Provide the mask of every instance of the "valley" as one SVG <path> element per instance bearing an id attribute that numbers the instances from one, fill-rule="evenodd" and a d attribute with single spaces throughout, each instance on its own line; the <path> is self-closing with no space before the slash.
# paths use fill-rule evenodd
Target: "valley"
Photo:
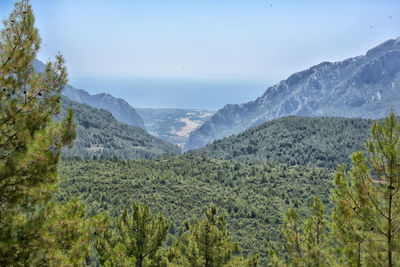
<path id="1" fill-rule="evenodd" d="M 328 213 L 332 212 L 333 205 L 330 199 L 336 168 L 342 164 L 347 171 L 353 166 L 350 156 L 353 152 L 366 150 L 365 143 L 371 136 L 372 119 L 382 118 L 390 105 L 397 101 L 397 87 L 400 70 L 396 57 L 387 59 L 387 54 L 397 53 L 399 39 L 390 40 L 368 52 L 366 56 L 337 63 L 322 63 L 305 71 L 293 74 L 286 80 L 270 88 L 257 100 L 239 105 L 227 105 L 217 112 L 197 109 L 134 108 L 122 100 L 106 94 L 90 95 L 84 91 L 68 87 L 65 95 L 85 104 L 81 104 L 63 97 L 62 116 L 68 106 L 74 109 L 78 125 L 78 137 L 72 149 L 63 149 L 63 161 L 59 168 L 60 178 L 60 190 L 56 196 L 58 201 L 63 202 L 78 196 L 86 204 L 89 215 L 107 211 L 114 218 L 118 217 L 121 209 L 133 201 L 149 205 L 152 212 L 162 212 L 171 223 L 166 241 L 166 246 L 172 246 L 184 232 L 183 221 L 200 219 L 206 208 L 215 204 L 226 217 L 230 233 L 241 245 L 244 256 L 259 255 L 259 264 L 264 265 L 270 261 L 268 252 L 271 247 L 284 242 L 285 238 L 279 229 L 284 228 L 289 207 L 296 207 L 300 221 L 312 215 L 309 207 L 315 196 L 320 197 Z M 364 75 L 375 75 L 375 70 L 383 77 L 371 80 Z M 129 112 L 134 112 L 137 123 L 127 120 Z M 110 105 L 100 104 L 106 96 Z M 368 97 L 361 94 L 362 89 L 368 92 Z M 345 90 L 341 87 L 350 83 L 350 87 Z M 355 98 L 364 100 L 357 105 Z M 379 68 L 371 70 L 375 63 Z M 100 107 L 110 111 L 101 110 L 93 107 Z"/>
<path id="2" fill-rule="evenodd" d="M 205 3 L 158 3 L 119 1 L 109 3 L 89 0 L 76 8 L 67 1 L 42 4 L 32 1 L 39 11 L 34 13 L 30 0 L 16 0 L 0 32 L 0 266 L 231 267 L 284 266 L 400 266 L 400 116 L 400 37 L 389 39 L 390 26 L 400 22 L 396 16 L 386 14 L 382 10 L 396 11 L 391 5 L 377 7 L 369 2 L 344 8 L 335 2 L 320 4 L 267 3 L 258 1 L 225 5 L 221 2 Z M 374 41 L 383 24 L 388 30 L 384 42 L 362 52 L 354 43 L 364 35 Z M 301 69 L 272 86 L 260 83 L 297 66 Z M 85 91 L 69 83 L 77 77 L 93 83 Z M 47 63 L 38 60 L 59 49 L 67 49 L 65 57 L 59 53 Z M 336 36 L 343 25 L 350 30 L 353 38 Z M 377 16 L 385 17 L 385 23 L 370 24 Z M 368 34 L 358 23 L 368 18 Z M 322 45 L 321 40 L 328 37 L 338 43 Z M 355 55 L 340 61 L 345 49 Z M 0 2 L 0 15 L 10 4 Z M 364 17 L 359 16 L 365 5 L 370 12 Z M 322 19 L 329 14 L 335 23 Z M 35 13 L 41 29 L 35 27 Z"/>
<path id="3" fill-rule="evenodd" d="M 191 132 L 196 129 L 212 116 L 214 112 L 206 110 L 188 109 L 162 109 L 140 108 L 136 108 L 138 114 L 142 117 L 145 126 L 149 133 L 163 140 L 177 145 L 182 149 Z"/>

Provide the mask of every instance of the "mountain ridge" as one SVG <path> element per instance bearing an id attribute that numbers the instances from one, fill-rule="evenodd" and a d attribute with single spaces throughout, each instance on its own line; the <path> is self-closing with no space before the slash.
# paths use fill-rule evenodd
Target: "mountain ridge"
<path id="1" fill-rule="evenodd" d="M 143 129 L 146 129 L 142 118 L 133 107 L 128 104 L 125 100 L 121 98 L 117 98 L 107 93 L 101 93 L 92 95 L 82 89 L 78 89 L 72 86 L 68 85 L 64 89 L 62 93 L 70 99 L 77 102 L 84 103 L 88 104 L 96 108 L 104 109 L 110 112 L 119 121 L 126 123 L 126 124 L 139 127 Z"/>
<path id="2" fill-rule="evenodd" d="M 364 55 L 346 59 L 338 62 L 324 62 L 293 74 L 286 79 L 269 88 L 259 97 L 255 100 L 240 104 L 228 104 L 218 111 L 198 129 L 192 132 L 184 148 L 185 151 L 201 147 L 217 139 L 241 132 L 251 127 L 256 126 L 263 122 L 289 115 L 310 116 L 327 116 L 346 117 L 377 118 L 384 117 L 392 107 L 395 112 L 400 112 L 399 102 L 400 98 L 400 37 L 396 39 L 390 39 L 371 49 Z"/>
<path id="3" fill-rule="evenodd" d="M 84 103 L 96 108 L 105 110 L 109 111 L 113 115 L 115 119 L 126 124 L 139 127 L 146 130 L 143 120 L 133 107 L 122 98 L 117 98 L 107 93 L 101 93 L 93 95 L 82 89 L 79 89 L 67 84 L 62 92 L 63 95 L 68 97 L 70 100 L 81 103 Z M 45 69 L 45 64 L 39 60 L 34 59 L 33 64 L 35 71 L 39 72 L 43 72 Z"/>

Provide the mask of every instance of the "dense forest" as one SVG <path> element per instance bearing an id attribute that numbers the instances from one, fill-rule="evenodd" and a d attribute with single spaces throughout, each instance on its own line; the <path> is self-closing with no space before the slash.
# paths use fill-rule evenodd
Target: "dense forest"
<path id="1" fill-rule="evenodd" d="M 303 216 L 307 213 L 308 207 L 314 195 L 319 195 L 328 204 L 332 178 L 332 174 L 329 170 L 314 167 L 278 165 L 266 163 L 262 164 L 243 163 L 190 156 L 180 156 L 157 160 L 118 161 L 64 161 L 59 168 L 60 179 L 60 190 L 57 194 L 57 201 L 65 201 L 78 196 L 87 204 L 88 213 L 93 215 L 102 211 L 108 211 L 113 217 L 117 216 L 122 208 L 128 206 L 133 201 L 148 204 L 154 212 L 161 212 L 171 222 L 170 235 L 166 244 L 172 244 L 173 236 L 182 233 L 182 224 L 185 219 L 199 218 L 206 208 L 214 204 L 226 215 L 229 230 L 242 247 L 245 255 L 258 253 L 265 262 L 268 241 L 281 241 L 280 229 L 282 225 L 285 210 L 291 206 L 298 207 Z"/>
<path id="2" fill-rule="evenodd" d="M 77 138 L 72 148 L 64 148 L 62 155 L 63 159 L 108 159 L 112 158 L 125 159 L 154 158 L 163 156 L 180 154 L 180 148 L 167 142 L 161 140 L 149 134 L 144 130 L 138 127 L 130 126 L 115 119 L 110 112 L 102 109 L 97 109 L 86 104 L 78 103 L 70 100 L 66 97 L 62 97 L 60 117 L 64 116 L 70 107 L 74 112 L 77 125 Z"/>
<path id="3" fill-rule="evenodd" d="M 365 142 L 370 135 L 371 120 L 328 117 L 306 117 L 290 116 L 270 121 L 249 129 L 237 135 L 233 135 L 227 138 L 215 141 L 204 148 L 187 152 L 190 154 L 205 155 L 210 157 L 229 160 L 284 163 L 291 165 L 308 165 L 333 168 L 342 163 L 350 164 L 350 154 L 363 148 Z"/>

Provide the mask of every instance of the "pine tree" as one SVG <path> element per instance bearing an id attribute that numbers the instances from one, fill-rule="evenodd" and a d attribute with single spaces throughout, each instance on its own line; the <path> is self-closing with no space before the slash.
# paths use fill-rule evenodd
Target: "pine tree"
<path id="1" fill-rule="evenodd" d="M 330 247 L 333 245 L 328 238 L 326 233 L 328 232 L 324 212 L 324 207 L 321 201 L 318 197 L 315 197 L 313 201 L 311 202 L 312 216 L 306 219 L 302 225 L 300 224 L 297 210 L 293 207 L 286 212 L 282 231 L 284 235 L 285 241 L 282 249 L 287 253 L 287 258 L 280 257 L 278 249 L 270 249 L 268 253 L 270 266 L 336 266 Z"/>
<path id="2" fill-rule="evenodd" d="M 226 227 L 226 221 L 222 215 L 217 215 L 217 208 L 213 205 L 205 214 L 205 219 L 202 221 L 195 221 L 193 226 L 186 221 L 185 223 L 186 231 L 182 236 L 181 240 L 172 247 L 168 253 L 168 260 L 175 266 L 209 267 L 232 266 L 257 266 L 258 256 L 253 256 L 246 259 L 240 256 L 238 256 L 241 250 L 237 243 L 233 241 Z"/>
<path id="3" fill-rule="evenodd" d="M 345 166 L 340 166 L 337 171 L 335 179 L 334 199 L 336 205 L 333 216 L 334 224 L 334 232 L 338 238 L 338 247 L 342 257 L 342 263 L 351 266 L 397 266 L 400 261 L 400 197 L 399 193 L 400 187 L 400 127 L 393 112 L 381 123 L 374 123 L 371 129 L 371 139 L 366 143 L 367 157 L 363 151 L 353 153 L 352 158 L 353 166 L 348 173 Z"/>
<path id="4" fill-rule="evenodd" d="M 132 212 L 130 215 L 127 208 L 124 209 L 121 215 L 116 221 L 114 231 L 110 227 L 103 233 L 102 238 L 98 239 L 96 245 L 98 251 L 100 255 L 100 260 L 103 265 L 108 266 L 135 266 L 139 267 L 146 266 L 159 266 L 161 259 L 159 257 L 160 249 L 167 236 L 169 224 L 161 214 L 154 216 L 147 205 L 140 205 L 135 202 L 132 205 Z"/>
<path id="5" fill-rule="evenodd" d="M 60 205 L 50 201 L 57 188 L 58 179 L 57 168 L 62 147 L 71 144 L 75 137 L 75 126 L 72 110 L 68 111 L 67 116 L 59 123 L 53 123 L 52 117 L 60 112 L 60 93 L 67 81 L 67 74 L 62 56 L 57 54 L 56 61 L 47 63 L 44 73 L 35 73 L 33 66 L 33 61 L 40 47 L 39 31 L 34 27 L 34 16 L 28 0 L 16 1 L 13 11 L 4 23 L 4 27 L 1 31 L 0 42 L 0 202 L 0 266 L 27 266 L 71 264 L 78 265 L 84 262 L 89 250 L 89 242 L 92 238 L 97 224 L 101 221 L 100 217 L 84 220 L 85 214 L 83 206 L 76 200 Z"/>
<path id="6" fill-rule="evenodd" d="M 330 249 L 331 245 L 330 240 L 328 240 L 327 231 L 328 233 L 327 224 L 324 212 L 324 207 L 319 197 L 315 197 L 311 203 L 312 215 L 310 218 L 306 219 L 303 225 L 303 233 L 304 239 L 303 244 L 304 259 L 303 259 L 306 266 L 330 266 L 333 264 L 333 260 Z"/>
<path id="7" fill-rule="evenodd" d="M 302 259 L 303 253 L 303 248 L 301 232 L 301 226 L 298 220 L 298 214 L 297 209 L 291 207 L 286 213 L 282 232 L 283 232 L 286 241 L 285 246 L 285 250 L 288 252 L 289 256 L 288 262 L 289 266 L 299 266 Z"/>

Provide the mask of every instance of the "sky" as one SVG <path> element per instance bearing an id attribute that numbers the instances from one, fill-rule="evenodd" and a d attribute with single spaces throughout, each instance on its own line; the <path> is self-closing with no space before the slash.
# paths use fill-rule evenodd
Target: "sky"
<path id="1" fill-rule="evenodd" d="M 42 41 L 42 48 L 38 56 L 41 61 L 49 61 L 59 50 L 66 59 L 70 81 L 90 87 L 90 81 L 102 79 L 112 86 L 113 81 L 145 79 L 165 79 L 179 81 L 195 80 L 210 81 L 235 81 L 248 82 L 259 89 L 252 91 L 251 96 L 262 93 L 266 86 L 287 78 L 291 74 L 324 61 L 336 61 L 363 54 L 369 49 L 388 39 L 400 37 L 400 0 L 394 0 L 307 0 L 253 1 L 227 0 L 170 0 L 166 1 L 142 0 L 31 0 Z M 9 0 L 0 0 L 0 17 L 5 19 L 11 10 L 13 1 Z"/>

